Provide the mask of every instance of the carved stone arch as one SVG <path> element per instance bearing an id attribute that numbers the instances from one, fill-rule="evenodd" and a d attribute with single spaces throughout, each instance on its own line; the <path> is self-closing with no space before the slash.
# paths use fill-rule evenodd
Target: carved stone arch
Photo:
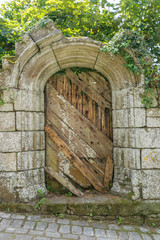
<path id="1" fill-rule="evenodd" d="M 29 201 L 37 196 L 37 189 L 45 188 L 44 170 L 45 160 L 44 112 L 44 88 L 47 81 L 52 75 L 62 69 L 73 67 L 84 67 L 96 70 L 109 80 L 112 90 L 113 131 L 114 152 L 113 150 L 115 170 L 114 182 L 112 191 L 117 193 L 126 195 L 133 191 L 133 199 L 139 198 L 143 195 L 144 199 L 155 198 L 160 198 L 160 194 L 153 193 L 151 198 L 147 190 L 142 191 L 139 186 L 145 185 L 141 178 L 142 170 L 142 162 L 147 152 L 142 149 L 160 148 L 159 128 L 146 130 L 146 111 L 141 103 L 140 93 L 143 93 L 143 78 L 134 76 L 131 72 L 124 67 L 124 59 L 120 56 L 115 56 L 109 53 L 105 53 L 101 51 L 102 43 L 98 42 L 86 37 L 74 38 L 66 38 L 62 35 L 61 31 L 55 28 L 54 24 L 50 21 L 44 28 L 38 26 L 29 33 L 23 37 L 22 42 L 16 44 L 16 53 L 18 57 L 14 65 L 5 59 L 3 62 L 4 71 L 0 73 L 1 86 L 6 104 L 4 108 L 10 112 L 10 118 L 14 124 L 7 133 L 3 128 L 0 137 L 4 139 L 0 147 L 2 158 L 6 158 L 9 152 L 13 163 L 6 172 L 6 165 L 0 174 L 0 180 L 2 183 L 2 190 L 7 190 L 13 200 L 25 201 Z M 149 169 L 145 176 L 147 183 L 146 189 L 150 189 L 150 184 L 146 176 L 158 176 L 158 171 L 154 173 Z M 0 199 L 4 200 L 3 191 L 1 193 Z M 157 139 L 153 138 L 156 133 Z M 135 182 L 136 178 L 140 182 Z"/>

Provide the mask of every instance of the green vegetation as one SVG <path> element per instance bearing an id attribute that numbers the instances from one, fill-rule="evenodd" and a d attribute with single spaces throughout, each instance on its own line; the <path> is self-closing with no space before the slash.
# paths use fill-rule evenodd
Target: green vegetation
<path id="1" fill-rule="evenodd" d="M 45 196 L 45 192 L 39 189 L 38 190 L 37 192 L 41 199 L 37 202 L 36 203 L 34 207 L 36 209 L 40 210 L 42 205 L 44 205 L 46 202 L 46 198 L 43 196 Z"/>
<path id="2" fill-rule="evenodd" d="M 15 42 L 20 40 L 23 34 L 27 32 L 35 25 L 39 22 L 42 26 L 47 23 L 48 19 L 52 19 L 55 23 L 62 31 L 64 35 L 68 37 L 77 36 L 87 36 L 107 44 L 103 51 L 109 51 L 115 54 L 119 53 L 122 54 L 127 63 L 126 66 L 135 74 L 143 73 L 145 77 L 145 93 L 143 97 L 143 103 L 146 108 L 152 106 L 152 101 L 155 94 L 158 99 L 158 92 L 154 90 L 159 88 L 160 44 L 159 45 L 160 35 L 160 4 L 159 0 L 120 0 L 120 4 L 111 4 L 104 0 L 31 0 L 12 0 L 11 2 L 1 5 L 0 12 L 1 12 L 0 25 L 0 65 L 2 56 L 14 54 L 14 46 Z"/>

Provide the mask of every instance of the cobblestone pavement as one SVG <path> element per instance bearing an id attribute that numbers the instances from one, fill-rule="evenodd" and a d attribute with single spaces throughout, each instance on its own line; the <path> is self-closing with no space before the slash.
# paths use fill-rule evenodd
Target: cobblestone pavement
<path id="1" fill-rule="evenodd" d="M 33 216 L 25 214 L 15 214 L 0 212 L 0 240 L 14 240 L 12 239 L 21 240 L 70 240 L 68 239 L 75 240 L 134 240 L 160 240 L 160 229 L 156 228 L 145 227 L 141 227 L 125 225 L 111 224 L 103 222 L 88 221 L 61 219 L 63 218 L 50 217 L 33 215 Z"/>

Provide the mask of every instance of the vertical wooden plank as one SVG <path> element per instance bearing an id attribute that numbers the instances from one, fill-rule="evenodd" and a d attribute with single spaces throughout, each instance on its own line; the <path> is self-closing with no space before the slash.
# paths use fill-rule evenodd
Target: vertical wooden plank
<path id="1" fill-rule="evenodd" d="M 64 77 L 63 86 L 63 95 L 66 100 L 67 98 L 67 78 L 65 73 Z"/>
<path id="2" fill-rule="evenodd" d="M 92 102 L 91 98 L 88 97 L 88 118 L 93 124 L 93 115 Z"/>
<path id="3" fill-rule="evenodd" d="M 61 82 L 60 81 L 60 77 L 58 77 L 57 82 L 57 89 L 56 89 L 60 94 L 60 86 L 61 88 L 60 84 Z"/>
<path id="4" fill-rule="evenodd" d="M 107 134 L 106 121 L 105 113 L 105 109 L 102 109 L 102 131 L 106 136 Z"/>
<path id="5" fill-rule="evenodd" d="M 83 114 L 88 120 L 89 110 L 89 100 L 87 95 L 85 94 L 83 94 Z"/>
<path id="6" fill-rule="evenodd" d="M 67 77 L 68 87 L 69 101 L 72 105 L 72 84 L 71 80 L 68 79 L 68 77 Z"/>
<path id="7" fill-rule="evenodd" d="M 96 124 L 96 116 L 95 105 L 95 101 L 92 101 L 92 122 L 95 126 Z"/>
<path id="8" fill-rule="evenodd" d="M 112 182 L 113 174 L 113 170 L 114 164 L 113 166 L 113 161 L 109 155 L 108 155 L 106 160 L 106 164 L 104 178 L 104 186 L 107 187 L 108 187 L 111 182 Z"/>
<path id="9" fill-rule="evenodd" d="M 109 126 L 109 109 L 106 108 L 105 111 L 105 122 L 106 134 L 108 138 L 109 136 L 109 129 L 110 131 Z"/>
<path id="10" fill-rule="evenodd" d="M 98 129 L 102 131 L 102 109 L 99 105 L 98 110 L 98 116 L 99 114 L 98 119 Z"/>
<path id="11" fill-rule="evenodd" d="M 110 126 L 110 130 L 109 137 L 112 141 L 113 139 L 113 131 L 112 118 L 112 111 L 110 108 L 109 113 L 110 119 L 109 117 L 110 125 L 109 123 Z"/>
<path id="12" fill-rule="evenodd" d="M 72 104 L 75 108 L 76 106 L 76 91 L 77 87 L 73 82 L 72 85 Z"/>
<path id="13" fill-rule="evenodd" d="M 78 109 L 81 114 L 83 111 L 83 93 L 80 88 L 78 88 L 77 95 L 77 111 Z"/>
<path id="14" fill-rule="evenodd" d="M 97 103 L 95 101 L 95 125 L 98 129 L 99 121 L 99 107 Z"/>

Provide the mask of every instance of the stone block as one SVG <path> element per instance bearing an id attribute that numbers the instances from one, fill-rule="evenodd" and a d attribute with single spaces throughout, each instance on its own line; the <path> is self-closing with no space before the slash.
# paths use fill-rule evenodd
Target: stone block
<path id="1" fill-rule="evenodd" d="M 131 174 L 131 178 L 132 186 L 138 187 L 141 186 L 142 177 L 142 173 L 141 170 L 132 170 Z"/>
<path id="2" fill-rule="evenodd" d="M 121 90 L 116 90 L 112 91 L 112 108 L 115 109 L 119 110 L 122 109 L 127 109 L 129 105 L 130 108 L 130 104 L 128 102 L 128 95 L 129 89 L 123 89 Z"/>
<path id="3" fill-rule="evenodd" d="M 6 172 L 2 172 L 4 173 L 0 173 L 0 201 L 8 202 L 15 201 L 16 199 L 16 192 L 14 188 L 16 179 L 16 173 Z"/>
<path id="4" fill-rule="evenodd" d="M 40 168 L 44 167 L 45 163 L 45 151 L 32 151 L 28 152 L 19 152 L 17 155 L 17 166 L 18 170 L 24 170 Z"/>
<path id="5" fill-rule="evenodd" d="M 10 78 L 11 70 L 9 69 L 4 69 L 6 70 L 3 69 L 1 70 L 0 71 L 0 88 L 2 89 L 8 87 L 6 88 L 11 87 L 13 87 L 11 83 Z"/>
<path id="6" fill-rule="evenodd" d="M 113 129 L 113 143 L 114 147 L 130 147 L 128 136 L 128 129 Z"/>
<path id="7" fill-rule="evenodd" d="M 21 132 L 22 141 L 21 145 L 22 143 L 22 153 L 23 151 L 38 150 L 44 150 L 45 148 L 45 136 L 44 131 L 35 131 L 31 132 Z"/>
<path id="8" fill-rule="evenodd" d="M 131 174 L 132 170 L 128 168 L 118 167 L 115 166 L 114 173 L 114 178 L 117 182 L 117 180 L 122 183 L 122 182 L 127 184 L 130 185 L 131 179 Z"/>
<path id="9" fill-rule="evenodd" d="M 36 112 L 16 112 L 16 130 L 21 130 L 19 131 L 28 130 L 26 131 L 35 130 L 44 130 L 44 113 Z"/>
<path id="10" fill-rule="evenodd" d="M 129 111 L 128 109 L 124 109 L 120 110 L 113 110 L 112 115 L 113 113 L 113 127 L 116 128 L 128 127 L 128 123 Z"/>
<path id="11" fill-rule="evenodd" d="M 117 167 L 121 167 L 135 169 L 140 169 L 140 149 L 124 148 L 114 148 L 114 163 Z"/>
<path id="12" fill-rule="evenodd" d="M 113 132 L 113 142 L 115 147 L 119 147 L 138 148 L 160 148 L 160 128 L 129 128 L 127 129 L 114 129 Z"/>
<path id="13" fill-rule="evenodd" d="M 45 26 L 41 26 L 41 24 L 38 25 L 31 29 L 30 34 L 32 36 L 32 40 L 33 38 L 35 43 L 36 42 L 39 40 L 49 36 L 49 35 L 54 33 L 55 35 L 59 34 L 62 32 L 53 24 L 55 23 L 51 20 L 49 20 L 48 23 L 45 24 Z M 57 40 L 60 40 L 56 38 L 56 36 L 55 37 L 57 42 Z M 54 37 L 53 40 L 54 42 Z"/>
<path id="14" fill-rule="evenodd" d="M 160 117 L 160 108 L 149 108 L 151 109 L 147 109 L 147 117 Z"/>
<path id="15" fill-rule="evenodd" d="M 0 132 L 0 143 L 1 141 L 0 147 L 0 151 L 3 152 L 17 152 L 21 151 L 21 133 L 19 132 Z"/>
<path id="16" fill-rule="evenodd" d="M 25 34 L 24 36 L 23 34 L 22 40 L 18 42 L 15 43 L 15 52 L 18 57 L 27 47 L 31 47 L 32 45 L 36 47 L 36 45 L 34 41 L 33 41 L 29 35 L 30 34 Z"/>
<path id="17" fill-rule="evenodd" d="M 16 153 L 0 153 L 0 171 L 16 171 Z"/>
<path id="18" fill-rule="evenodd" d="M 146 112 L 144 108 L 131 108 L 129 109 L 113 110 L 113 127 L 116 128 L 134 127 L 142 127 L 146 126 Z"/>
<path id="19" fill-rule="evenodd" d="M 138 148 L 160 148 L 160 128 L 144 128 L 142 129 L 136 129 L 134 134 L 135 136 L 135 140 L 132 146 L 134 147 L 134 146 Z"/>
<path id="20" fill-rule="evenodd" d="M 144 108 L 132 108 L 130 109 L 129 110 L 129 127 L 145 127 L 146 125 L 146 112 Z"/>
<path id="21" fill-rule="evenodd" d="M 151 168 L 155 169 L 158 168 L 156 169 L 160 169 L 160 149 L 143 149 L 141 154 L 142 164 L 142 168 L 149 169 L 153 169 Z"/>
<path id="22" fill-rule="evenodd" d="M 132 187 L 128 188 L 127 189 L 125 184 L 121 184 L 117 181 L 114 181 L 113 184 L 113 186 L 111 190 L 111 193 L 114 194 L 124 197 L 128 197 L 128 196 L 131 192 L 132 191 Z"/>
<path id="23" fill-rule="evenodd" d="M 16 177 L 15 187 L 19 188 L 23 187 L 21 188 L 28 186 L 32 185 L 32 186 L 40 184 L 40 183 L 44 183 L 45 182 L 44 169 L 45 168 L 39 168 L 41 169 L 36 169 L 24 171 L 17 172 Z"/>
<path id="24" fill-rule="evenodd" d="M 152 200 L 160 199 L 160 170 L 143 170 L 142 173 L 142 193 L 143 199 L 154 199 Z"/>
<path id="25" fill-rule="evenodd" d="M 144 87 L 138 87 L 133 90 L 134 98 L 134 107 L 138 108 L 139 107 L 143 108 L 144 106 L 142 103 L 142 96 L 144 93 Z"/>
<path id="26" fill-rule="evenodd" d="M 84 44 L 83 39 L 85 38 L 75 38 L 74 40 L 72 39 L 67 39 L 66 42 L 65 42 L 58 44 L 52 44 L 52 47 L 55 54 L 58 62 L 62 70 L 63 69 L 68 68 L 72 66 L 72 67 L 77 66 L 81 67 L 85 67 L 93 69 L 95 63 L 99 52 L 100 46 L 101 45 L 99 42 L 99 45 L 91 42 L 92 41 L 86 41 Z"/>
<path id="27" fill-rule="evenodd" d="M 31 91 L 21 90 L 17 90 L 17 92 L 15 92 L 15 94 L 14 99 L 15 97 L 14 107 L 16 111 L 40 111 L 44 112 L 44 93 L 42 92 Z"/>
<path id="28" fill-rule="evenodd" d="M 0 112 L 12 112 L 13 110 L 13 104 L 7 103 L 6 104 L 0 105 Z"/>
<path id="29" fill-rule="evenodd" d="M 4 132 L 5 131 L 15 131 L 15 113 L 13 112 L 0 112 L 0 131 Z"/>
<path id="30" fill-rule="evenodd" d="M 160 117 L 147 117 L 147 127 L 160 127 Z"/>
<path id="31" fill-rule="evenodd" d="M 17 188 L 16 192 L 17 194 L 17 200 L 21 202 L 29 202 L 33 200 L 37 199 L 38 195 L 37 191 L 40 190 L 46 193 L 46 188 L 44 183 L 42 183 L 38 185 L 31 185 L 21 188 Z"/>
<path id="32" fill-rule="evenodd" d="M 2 98 L 5 104 L 6 105 L 7 104 L 11 104 L 12 106 L 17 92 L 17 90 L 15 89 L 6 89 L 2 91 Z"/>
<path id="33" fill-rule="evenodd" d="M 23 74 L 20 75 L 19 86 L 20 89 L 24 89 L 37 92 L 44 91 L 44 87 L 42 90 L 41 85 L 45 86 L 45 84 L 49 78 L 49 77 L 60 70 L 57 60 L 50 45 L 49 45 L 47 46 L 37 53 L 30 59 L 29 64 L 26 64 L 23 69 Z M 49 67 L 52 66 L 52 70 L 51 72 L 50 70 L 48 74 L 48 66 Z"/>

